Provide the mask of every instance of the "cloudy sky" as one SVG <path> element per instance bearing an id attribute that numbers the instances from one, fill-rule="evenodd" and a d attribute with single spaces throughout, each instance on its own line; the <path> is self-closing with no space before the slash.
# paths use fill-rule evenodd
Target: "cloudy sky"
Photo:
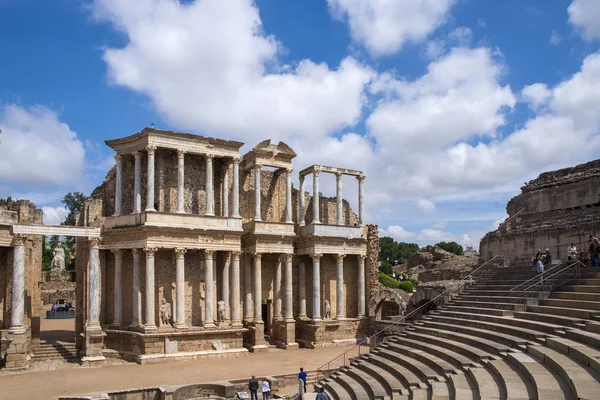
<path id="1" fill-rule="evenodd" d="M 113 164 L 112 154 L 102 141 L 132 134 L 153 123 L 157 127 L 245 141 L 244 152 L 266 138 L 285 141 L 296 150 L 295 171 L 316 163 L 366 171 L 367 220 L 398 240 L 431 243 L 443 240 L 478 243 L 479 238 L 504 218 L 506 201 L 518 193 L 523 182 L 546 170 L 572 165 L 600 157 L 600 0 L 295 0 L 93 0 L 0 0 L 0 177 L 0 197 L 28 198 L 44 209 L 46 223 L 55 223 L 65 217 L 59 201 L 67 191 L 79 190 L 89 195 Z M 344 193 L 356 209 L 357 181 L 344 177 Z M 335 196 L 334 177 L 323 176 L 321 185 L 324 195 Z"/>

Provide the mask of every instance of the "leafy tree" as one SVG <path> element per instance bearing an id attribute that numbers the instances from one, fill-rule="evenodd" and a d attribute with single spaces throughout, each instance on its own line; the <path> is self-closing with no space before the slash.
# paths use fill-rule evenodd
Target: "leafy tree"
<path id="1" fill-rule="evenodd" d="M 419 246 L 414 243 L 396 242 L 392 237 L 383 237 L 379 239 L 380 244 L 379 253 L 379 259 L 382 261 L 387 261 L 393 264 L 397 261 L 399 263 L 405 263 L 408 259 L 408 258 L 419 250 Z"/>
<path id="2" fill-rule="evenodd" d="M 457 255 L 462 255 L 464 254 L 463 249 L 463 247 L 457 243 L 453 241 L 451 242 L 440 242 L 435 245 L 438 246 L 442 249 Z"/>
<path id="3" fill-rule="evenodd" d="M 13 197 L 9 196 L 5 198 L 0 198 L 0 206 L 8 207 L 9 206 L 17 202 L 11 198 Z"/>
<path id="4" fill-rule="evenodd" d="M 393 272 L 393 270 L 392 266 L 389 262 L 385 261 L 383 261 L 380 268 L 380 271 L 386 274 L 391 276 Z"/>
<path id="5" fill-rule="evenodd" d="M 82 210 L 87 197 L 80 192 L 70 192 L 66 194 L 61 202 L 65 205 L 69 212 L 62 224 L 63 225 L 76 225 L 76 214 Z M 75 254 L 75 237 L 66 237 L 62 244 L 65 251 L 65 263 L 67 269 L 74 269 L 74 261 L 71 256 Z"/>

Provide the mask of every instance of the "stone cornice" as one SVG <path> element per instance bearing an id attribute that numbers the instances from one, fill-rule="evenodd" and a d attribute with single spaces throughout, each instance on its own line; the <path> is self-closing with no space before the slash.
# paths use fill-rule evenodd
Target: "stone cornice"
<path id="1" fill-rule="evenodd" d="M 49 235 L 66 236 L 94 238 L 100 237 L 101 233 L 101 228 L 83 227 L 74 226 L 52 225 L 16 224 L 12 226 L 12 233 L 15 234 L 40 235 Z"/>

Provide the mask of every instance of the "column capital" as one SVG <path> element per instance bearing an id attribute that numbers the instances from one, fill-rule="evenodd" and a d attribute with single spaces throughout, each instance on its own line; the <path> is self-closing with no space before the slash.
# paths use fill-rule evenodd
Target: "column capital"
<path id="1" fill-rule="evenodd" d="M 123 250 L 121 249 L 113 249 L 111 251 L 117 259 L 122 259 L 123 257 Z"/>
<path id="2" fill-rule="evenodd" d="M 137 248 L 133 248 L 131 249 L 132 253 L 134 259 L 139 259 L 141 255 L 141 250 Z"/>
<path id="3" fill-rule="evenodd" d="M 320 171 L 319 170 L 315 170 L 314 172 L 313 170 L 313 176 L 316 178 L 320 177 L 319 176 Z"/>
<path id="4" fill-rule="evenodd" d="M 115 159 L 116 163 L 121 163 L 123 158 L 124 157 L 120 154 L 118 154 L 113 157 Z"/>
<path id="5" fill-rule="evenodd" d="M 213 250 L 209 250 L 205 249 L 204 251 L 203 249 L 203 255 L 204 253 L 205 260 L 213 260 L 214 255 L 214 251 Z"/>
<path id="6" fill-rule="evenodd" d="M 334 173 L 336 177 L 336 180 L 341 180 L 343 176 L 342 172 L 338 172 L 340 171 Z"/>
<path id="7" fill-rule="evenodd" d="M 315 254 L 311 254 L 310 257 L 312 258 L 313 262 L 319 262 L 320 260 L 321 257 L 322 259 L 323 254 L 317 253 Z"/>
<path id="8" fill-rule="evenodd" d="M 259 253 L 253 252 L 251 253 L 250 253 L 254 259 L 255 260 L 259 260 L 260 262 L 262 255 L 262 253 Z"/>
<path id="9" fill-rule="evenodd" d="M 90 248 L 97 249 L 98 249 L 100 244 L 101 238 L 97 237 L 93 238 L 89 238 Z"/>
<path id="10" fill-rule="evenodd" d="M 356 176 L 356 178 L 359 182 L 360 183 L 365 182 L 363 181 L 367 178 L 366 177 L 365 175 L 359 175 L 361 176 Z"/>
<path id="11" fill-rule="evenodd" d="M 20 245 L 20 246 L 24 245 L 26 240 L 27 240 L 27 235 L 23 234 L 16 234 L 14 235 L 13 236 L 13 241 L 14 245 Z"/>
<path id="12" fill-rule="evenodd" d="M 181 259 L 184 258 L 185 254 L 187 251 L 187 249 L 183 248 L 175 248 L 174 251 L 177 259 Z"/>
<path id="13" fill-rule="evenodd" d="M 302 183 L 304 182 L 305 176 L 306 175 L 299 175 L 299 182 Z"/>
<path id="14" fill-rule="evenodd" d="M 291 175 L 293 171 L 293 168 L 291 167 L 287 167 L 289 168 L 285 168 L 285 170 L 286 174 Z"/>
<path id="15" fill-rule="evenodd" d="M 340 262 L 344 262 L 343 261 L 346 255 L 344 254 L 337 254 L 335 255 L 336 261 Z"/>
<path id="16" fill-rule="evenodd" d="M 154 155 L 157 148 L 156 146 L 147 146 L 146 150 L 147 150 L 148 155 Z"/>
<path id="17" fill-rule="evenodd" d="M 232 160 L 233 165 L 234 164 L 238 164 L 239 166 L 239 164 L 241 160 L 242 159 L 238 157 L 234 157 Z"/>
<path id="18" fill-rule="evenodd" d="M 186 151 L 184 150 L 177 150 L 177 155 L 178 159 L 183 159 L 186 153 Z"/>
<path id="19" fill-rule="evenodd" d="M 357 255 L 357 256 L 359 260 L 364 262 L 366 260 L 367 256 L 365 255 Z"/>
<path id="20" fill-rule="evenodd" d="M 156 247 L 144 247 L 144 252 L 146 253 L 146 257 L 149 258 L 153 258 L 155 255 L 155 251 L 156 253 L 157 249 Z"/>
<path id="21" fill-rule="evenodd" d="M 262 167 L 262 165 L 257 163 L 258 164 L 254 164 L 251 169 L 253 172 L 260 171 L 260 170 Z"/>
<path id="22" fill-rule="evenodd" d="M 287 263 L 291 263 L 293 259 L 294 254 L 282 254 L 282 259 Z"/>
<path id="23" fill-rule="evenodd" d="M 233 251 L 231 252 L 232 260 L 239 260 L 241 255 L 241 252 L 239 251 Z"/>
<path id="24" fill-rule="evenodd" d="M 135 151 L 132 153 L 136 159 L 139 159 L 141 155 L 141 152 L 139 151 Z"/>
<path id="25" fill-rule="evenodd" d="M 204 156 L 207 160 L 211 160 L 216 157 L 212 154 L 205 154 Z"/>

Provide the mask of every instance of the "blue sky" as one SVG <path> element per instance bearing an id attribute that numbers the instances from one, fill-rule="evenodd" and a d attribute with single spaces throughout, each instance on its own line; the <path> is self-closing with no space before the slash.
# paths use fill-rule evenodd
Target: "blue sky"
<path id="1" fill-rule="evenodd" d="M 367 220 L 397 239 L 425 244 L 443 240 L 476 243 L 504 217 L 506 201 L 518 193 L 521 185 L 541 172 L 598 158 L 600 117 L 596 115 L 600 98 L 600 2 L 593 0 L 316 0 L 312 1 L 250 0 L 217 1 L 133 0 L 56 1 L 0 0 L 0 185 L 0 196 L 28 198 L 44 209 L 47 224 L 65 217 L 59 201 L 63 194 L 74 189 L 90 194 L 113 164 L 111 153 L 102 141 L 131 134 L 154 122 L 157 127 L 245 141 L 247 150 L 264 139 L 283 140 L 296 150 L 295 170 L 316 163 L 361 169 L 366 173 Z M 344 194 L 356 205 L 356 183 L 344 179 Z M 334 196 L 333 179 L 323 179 L 322 193 Z"/>

